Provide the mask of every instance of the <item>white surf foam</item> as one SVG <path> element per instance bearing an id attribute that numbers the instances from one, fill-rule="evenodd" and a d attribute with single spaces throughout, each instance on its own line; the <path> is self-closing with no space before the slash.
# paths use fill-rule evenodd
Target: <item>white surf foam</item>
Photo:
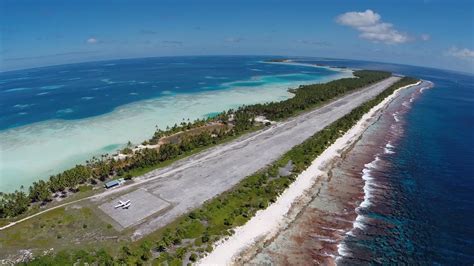
<path id="1" fill-rule="evenodd" d="M 14 108 L 23 109 L 27 108 L 35 104 L 17 104 L 13 106 Z"/>
<path id="2" fill-rule="evenodd" d="M 350 251 L 349 250 L 344 242 L 342 242 L 337 245 L 337 249 L 339 256 L 336 256 L 336 264 L 339 259 L 343 257 L 350 257 L 351 255 Z"/>
<path id="3" fill-rule="evenodd" d="M 384 153 L 388 154 L 392 154 L 396 152 L 393 151 L 394 146 L 390 144 L 392 143 L 388 142 L 385 146 L 384 151 Z"/>
<path id="4" fill-rule="evenodd" d="M 294 204 L 309 190 L 323 172 L 319 168 L 340 153 L 344 148 L 360 136 L 367 125 L 363 123 L 368 120 L 373 116 L 375 112 L 381 109 L 393 99 L 399 90 L 409 87 L 414 85 L 408 85 L 398 89 L 390 96 L 374 107 L 367 113 L 348 131 L 343 136 L 339 138 L 316 158 L 308 168 L 299 175 L 296 179 L 277 199 L 277 200 L 265 209 L 258 211 L 247 223 L 234 229 L 235 233 L 227 239 L 222 240 L 215 244 L 214 250 L 209 254 L 198 262 L 199 265 L 227 265 L 234 264 L 237 255 L 260 240 L 268 240 L 274 237 L 281 230 L 286 226 L 290 219 L 289 213 Z M 338 252 L 339 256 L 348 256 L 349 254 L 345 247 L 345 243 L 338 244 Z M 369 187 L 367 187 L 366 195 L 363 200 L 368 202 L 371 195 Z M 374 167 L 378 158 L 377 156 L 374 161 L 366 165 L 368 167 Z M 359 217 L 356 220 L 363 226 L 363 217 Z M 366 179 L 371 178 L 366 175 Z M 354 221 L 353 226 L 357 226 Z"/>
<path id="5" fill-rule="evenodd" d="M 398 112 L 396 112 L 392 114 L 393 117 L 396 122 L 399 122 L 400 120 L 398 116 Z"/>
<path id="6" fill-rule="evenodd" d="M 59 89 L 65 86 L 66 85 L 49 85 L 47 86 L 43 86 L 39 88 L 42 90 L 54 90 Z"/>
<path id="7" fill-rule="evenodd" d="M 24 87 L 20 88 L 16 88 L 8 89 L 2 92 L 13 92 L 20 91 L 29 90 L 32 88 L 27 88 Z"/>
<path id="8" fill-rule="evenodd" d="M 362 173 L 362 177 L 365 182 L 363 189 L 364 193 L 364 199 L 362 203 L 356 209 L 357 217 L 353 224 L 353 228 L 345 234 L 352 236 L 356 236 L 353 232 L 355 228 L 363 229 L 364 225 L 363 223 L 364 219 L 364 216 L 360 214 L 360 208 L 366 208 L 371 205 L 370 198 L 372 198 L 372 191 L 371 187 L 376 185 L 371 175 L 370 176 L 371 171 L 377 167 L 377 162 L 380 160 L 377 154 L 373 161 L 365 165 Z M 338 255 L 335 260 L 337 265 L 338 261 L 344 257 L 349 257 L 351 254 L 343 239 L 337 246 L 338 250 Z M 398 89 L 390 96 L 383 101 L 389 98 L 393 98 L 400 89 L 407 88 L 413 85 L 409 85 Z M 394 112 L 396 113 L 392 114 L 396 122 L 400 121 L 397 116 L 398 112 Z M 389 141 L 385 148 L 393 149 L 394 147 Z M 389 128 L 394 129 L 396 128 L 393 124 Z M 422 82 L 420 81 L 415 85 L 418 85 Z"/>
<path id="9" fill-rule="evenodd" d="M 74 110 L 70 108 L 65 108 L 67 109 L 63 109 L 56 111 L 56 113 L 61 114 L 65 114 L 74 112 Z"/>

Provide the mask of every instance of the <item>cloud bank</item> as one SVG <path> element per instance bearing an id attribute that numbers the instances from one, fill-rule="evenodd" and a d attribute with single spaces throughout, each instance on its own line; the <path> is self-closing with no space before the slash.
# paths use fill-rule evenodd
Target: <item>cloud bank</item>
<path id="1" fill-rule="evenodd" d="M 363 12 L 348 12 L 340 15 L 336 18 L 336 22 L 342 25 L 348 26 L 353 28 L 360 32 L 359 37 L 365 39 L 375 42 L 380 42 L 388 44 L 400 44 L 409 41 L 408 35 L 400 32 L 393 28 L 393 24 L 382 22 L 380 15 L 369 9 Z"/>
<path id="2" fill-rule="evenodd" d="M 85 41 L 89 44 L 94 44 L 98 42 L 98 40 L 96 38 L 92 37 L 88 39 Z"/>
<path id="3" fill-rule="evenodd" d="M 459 58 L 460 59 L 470 60 L 474 60 L 474 50 L 471 50 L 467 48 L 460 49 L 462 48 L 456 48 L 458 47 L 454 46 L 447 51 L 447 55 Z"/>

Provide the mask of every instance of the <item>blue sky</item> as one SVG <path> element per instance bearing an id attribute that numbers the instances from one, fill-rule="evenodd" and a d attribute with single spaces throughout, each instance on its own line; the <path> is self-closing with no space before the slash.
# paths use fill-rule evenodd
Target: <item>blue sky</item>
<path id="1" fill-rule="evenodd" d="M 297 55 L 356 59 L 399 63 L 474 72 L 474 5 L 472 0 L 437 1 L 433 0 L 413 1 L 342 1 L 338 0 L 324 1 L 263 1 L 228 1 L 224 0 L 216 1 L 150 1 L 60 0 L 56 1 L 44 0 L 0 0 L 0 67 L 2 71 L 65 63 L 124 58 L 177 55 L 211 55 L 216 54 Z"/>

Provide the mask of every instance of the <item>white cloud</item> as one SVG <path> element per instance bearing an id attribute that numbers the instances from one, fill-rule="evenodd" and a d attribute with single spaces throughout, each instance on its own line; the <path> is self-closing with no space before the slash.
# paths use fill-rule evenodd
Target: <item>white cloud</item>
<path id="1" fill-rule="evenodd" d="M 340 15 L 335 19 L 339 24 L 351 27 L 359 31 L 360 33 L 359 37 L 375 42 L 381 42 L 389 44 L 398 44 L 407 42 L 409 39 L 408 35 L 395 30 L 392 24 L 383 22 L 381 20 L 381 16 L 369 9 L 363 12 L 348 12 Z"/>
<path id="2" fill-rule="evenodd" d="M 446 54 L 450 56 L 456 57 L 462 59 L 470 60 L 474 60 L 474 50 L 471 50 L 467 48 L 462 49 L 455 46 L 453 46 L 448 50 Z"/>
<path id="3" fill-rule="evenodd" d="M 345 25 L 353 27 L 357 27 L 368 26 L 376 24 L 380 21 L 380 15 L 376 13 L 369 9 L 364 12 L 348 12 L 341 15 L 337 17 L 337 22 L 343 25 Z"/>
<path id="4" fill-rule="evenodd" d="M 92 37 L 88 39 L 87 38 L 86 43 L 90 44 L 94 44 L 98 42 L 98 40 L 96 38 Z"/>
<path id="5" fill-rule="evenodd" d="M 421 37 L 420 35 L 421 40 L 426 41 L 430 40 L 431 38 L 431 36 L 430 35 L 425 33 L 426 34 L 421 34 Z"/>

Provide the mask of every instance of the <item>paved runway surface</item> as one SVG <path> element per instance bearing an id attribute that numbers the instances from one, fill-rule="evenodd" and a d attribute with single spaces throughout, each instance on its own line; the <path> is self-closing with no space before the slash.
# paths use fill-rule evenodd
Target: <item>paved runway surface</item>
<path id="1" fill-rule="evenodd" d="M 123 229 L 131 226 L 145 218 L 158 212 L 170 206 L 169 203 L 157 197 L 143 189 L 138 189 L 134 191 L 100 205 L 99 208 L 107 214 L 119 224 Z M 120 201 L 125 202 L 130 200 L 131 205 L 127 208 L 117 207 Z"/>
<path id="2" fill-rule="evenodd" d="M 133 187 L 139 187 L 171 203 L 173 207 L 150 219 L 145 219 L 135 230 L 133 237 L 139 238 L 167 224 L 177 217 L 199 206 L 205 201 L 229 189 L 243 179 L 274 161 L 294 146 L 301 143 L 308 138 L 331 123 L 348 113 L 353 109 L 375 96 L 401 78 L 391 77 L 378 83 L 345 96 L 313 111 L 298 116 L 225 144 L 217 146 L 201 153 L 179 161 L 167 167 L 153 171 L 137 179 Z M 126 186 L 97 195 L 94 200 L 102 200 L 112 194 L 128 190 L 131 186 Z M 135 217 L 131 224 L 138 224 L 143 217 Z M 154 204 L 149 204 L 142 207 L 152 209 Z M 127 194 L 123 197 L 128 198 Z"/>

